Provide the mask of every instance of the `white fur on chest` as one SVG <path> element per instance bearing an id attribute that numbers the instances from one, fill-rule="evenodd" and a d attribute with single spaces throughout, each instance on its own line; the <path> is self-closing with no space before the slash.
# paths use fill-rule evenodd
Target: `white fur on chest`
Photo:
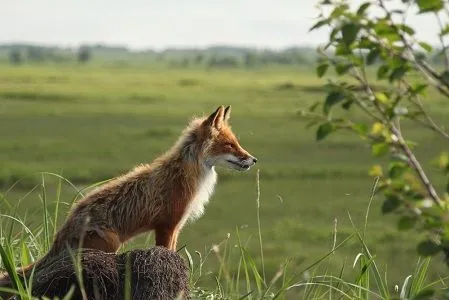
<path id="1" fill-rule="evenodd" d="M 196 193 L 194 197 L 187 208 L 185 213 L 181 221 L 181 227 L 188 220 L 192 221 L 197 219 L 203 215 L 205 207 L 213 193 L 217 179 L 217 174 L 215 171 L 214 167 L 207 169 L 199 182 L 198 188 Z"/>

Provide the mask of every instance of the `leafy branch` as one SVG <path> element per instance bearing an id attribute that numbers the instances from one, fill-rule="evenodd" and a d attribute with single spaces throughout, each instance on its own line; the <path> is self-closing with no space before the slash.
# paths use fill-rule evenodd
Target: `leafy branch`
<path id="1" fill-rule="evenodd" d="M 301 115 L 311 120 L 308 126 L 317 126 L 316 136 L 317 140 L 322 140 L 337 130 L 348 130 L 357 134 L 370 143 L 373 156 L 378 157 L 390 154 L 390 162 L 386 172 L 378 165 L 371 167 L 370 175 L 380 176 L 379 190 L 385 197 L 382 207 L 383 213 L 394 213 L 399 216 L 398 228 L 404 230 L 414 229 L 426 232 L 429 238 L 418 245 L 417 250 L 422 255 L 432 255 L 444 250 L 449 259 L 449 180 L 442 192 L 429 177 L 422 164 L 415 154 L 416 144 L 405 138 L 401 130 L 402 121 L 407 120 L 438 134 L 441 139 L 449 140 L 449 135 L 444 128 L 435 121 L 423 104 L 429 89 L 449 101 L 449 58 L 444 38 L 449 34 L 449 24 L 444 22 L 439 14 L 449 12 L 448 3 L 441 0 L 402 0 L 403 7 L 396 9 L 389 8 L 385 0 L 364 1 L 357 9 L 351 9 L 348 2 L 344 0 L 325 0 L 320 2 L 321 13 L 311 30 L 327 26 L 329 33 L 328 42 L 317 51 L 322 55 L 316 70 L 318 77 L 324 77 L 329 69 L 333 69 L 336 76 L 328 76 L 326 99 L 317 102 L 308 109 L 301 111 Z M 416 31 L 406 21 L 411 8 L 417 8 L 419 14 L 430 14 L 435 16 L 439 26 L 438 38 L 441 46 L 441 52 L 436 52 L 443 56 L 445 70 L 439 71 L 428 61 L 434 51 L 429 44 L 416 38 Z M 438 164 L 445 175 L 449 176 L 449 155 L 443 151 L 438 160 Z M 357 111 L 364 117 L 362 122 L 349 119 L 344 112 L 352 109 Z M 325 13 L 324 6 L 331 7 L 330 13 Z M 316 110 L 322 105 L 322 113 Z M 372 11 L 381 11 L 377 15 Z M 337 110 L 340 105 L 343 111 Z"/>

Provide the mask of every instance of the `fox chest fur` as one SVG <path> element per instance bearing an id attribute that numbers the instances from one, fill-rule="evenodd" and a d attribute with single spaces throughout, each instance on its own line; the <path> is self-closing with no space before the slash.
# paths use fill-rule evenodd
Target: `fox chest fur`
<path id="1" fill-rule="evenodd" d="M 180 228 L 188 221 L 193 221 L 197 219 L 203 215 L 205 207 L 213 193 L 217 179 L 217 174 L 215 171 L 214 167 L 209 168 L 204 168 L 203 173 L 198 182 L 196 190 L 191 200 L 187 205 L 183 215 L 180 221 Z"/>

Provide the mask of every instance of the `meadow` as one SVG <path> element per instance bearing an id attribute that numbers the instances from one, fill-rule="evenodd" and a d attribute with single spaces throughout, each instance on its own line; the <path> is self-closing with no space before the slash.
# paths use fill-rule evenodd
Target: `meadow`
<path id="1" fill-rule="evenodd" d="M 272 277 L 286 259 L 291 259 L 291 272 L 296 272 L 326 254 L 332 248 L 335 223 L 338 243 L 355 231 L 348 215 L 358 227 L 363 225 L 373 183 L 367 172 L 373 161 L 368 144 L 349 134 L 339 133 L 322 142 L 316 142 L 314 130 L 306 127 L 307 122 L 297 112 L 325 96 L 324 80 L 316 79 L 314 67 L 209 70 L 203 69 L 169 69 L 165 68 L 50 65 L 10 66 L 0 67 L 0 188 L 0 213 L 20 216 L 29 228 L 41 227 L 43 201 L 41 180 L 45 180 L 45 201 L 53 209 L 57 198 L 61 199 L 57 223 L 62 222 L 78 189 L 118 175 L 141 163 L 149 162 L 172 145 L 190 118 L 212 112 L 219 105 L 232 105 L 231 124 L 242 145 L 258 159 L 258 164 L 247 173 L 218 169 L 219 183 L 203 217 L 185 228 L 180 237 L 179 245 L 185 245 L 189 251 L 205 253 L 228 237 L 231 244 L 236 243 L 237 233 L 257 259 L 255 264 L 260 264 L 258 234 L 256 173 L 260 175 L 260 226 L 263 239 L 264 263 L 267 277 Z M 398 232 L 394 217 L 381 215 L 382 197 L 374 196 L 365 237 L 380 267 L 388 271 L 390 288 L 402 282 L 412 271 L 418 258 L 415 249 L 422 236 L 414 232 Z M 420 128 L 404 124 L 404 132 L 419 144 L 417 155 L 429 169 L 432 178 L 438 182 L 442 179 L 429 163 L 447 144 Z M 352 277 L 351 265 L 361 246 L 356 240 L 351 240 L 335 253 L 328 272 L 338 273 L 345 263 L 345 273 Z M 448 126 L 449 106 L 436 96 L 431 95 L 428 107 L 435 119 Z M 432 260 L 428 276 L 435 279 L 448 273 L 439 255 Z M 128 249 L 151 244 L 153 240 L 142 237 L 123 248 Z M 211 257 L 205 269 L 214 273 L 218 262 L 216 257 Z M 56 173 L 68 179 L 75 187 L 63 181 L 59 190 L 58 177 L 40 172 Z M 214 276 L 210 275 L 202 279 L 205 286 L 214 284 Z M 2 216 L 1 225 L 10 224 L 10 219 Z"/>

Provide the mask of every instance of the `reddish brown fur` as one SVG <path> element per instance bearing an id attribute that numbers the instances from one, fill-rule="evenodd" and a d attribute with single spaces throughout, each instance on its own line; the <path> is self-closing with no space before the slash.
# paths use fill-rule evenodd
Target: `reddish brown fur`
<path id="1" fill-rule="evenodd" d="M 218 134 L 217 138 L 217 142 L 212 146 L 211 152 L 216 154 L 227 153 L 231 153 L 240 158 L 245 159 L 251 156 L 247 151 L 240 146 L 237 139 L 229 126 L 227 126 L 222 128 Z"/>
<path id="2" fill-rule="evenodd" d="M 53 245 L 43 260 L 47 257 L 52 257 L 61 252 L 67 247 L 74 249 L 79 247 L 97 249 L 109 252 L 116 252 L 121 244 L 138 234 L 154 230 L 156 237 L 156 245 L 164 246 L 172 250 L 176 250 L 178 235 L 185 222 L 185 214 L 190 203 L 194 198 L 199 188 L 199 184 L 204 172 L 202 161 L 205 147 L 212 153 L 233 153 L 237 156 L 245 158 L 251 156 L 239 144 L 227 123 L 229 116 L 229 111 L 221 106 L 217 111 L 207 118 L 196 119 L 191 122 L 177 143 L 167 152 L 149 164 L 141 165 L 124 175 L 114 179 L 88 194 L 73 207 L 65 223 L 56 235 Z"/>

